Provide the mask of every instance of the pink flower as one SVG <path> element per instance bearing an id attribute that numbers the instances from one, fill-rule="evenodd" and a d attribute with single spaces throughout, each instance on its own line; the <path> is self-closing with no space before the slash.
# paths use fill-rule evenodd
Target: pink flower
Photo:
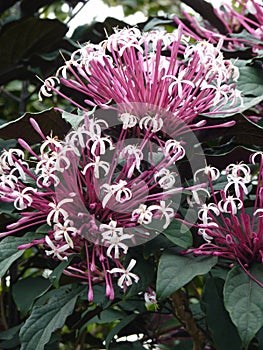
<path id="1" fill-rule="evenodd" d="M 238 69 L 228 60 L 224 59 L 218 48 L 207 42 L 202 42 L 191 45 L 185 41 L 181 26 L 176 33 L 167 33 L 161 30 L 142 33 L 136 28 L 117 30 L 105 41 L 97 45 L 89 44 L 73 53 L 71 59 L 64 68 L 68 72 L 59 79 L 61 84 L 79 92 L 83 97 L 82 106 L 63 95 L 56 87 L 57 79 L 48 78 L 40 90 L 44 96 L 50 96 L 50 90 L 68 100 L 82 110 L 87 111 L 86 105 L 98 106 L 108 108 L 114 103 L 124 107 L 120 116 L 125 129 L 135 125 L 139 118 L 139 125 L 154 132 L 160 130 L 166 121 L 155 113 L 161 108 L 167 114 L 171 113 L 171 118 L 167 121 L 167 125 L 173 123 L 171 129 L 175 129 L 174 115 L 186 124 L 191 124 L 200 113 L 217 114 L 228 103 L 232 112 L 237 110 L 238 102 L 237 94 L 240 94 L 231 81 L 235 80 Z M 148 105 L 148 111 L 140 111 L 140 104 L 136 109 L 136 103 Z M 56 75 L 58 76 L 62 73 L 60 68 Z M 96 59 L 99 52 L 100 59 Z M 155 112 L 153 116 L 149 111 Z"/>
<path id="2" fill-rule="evenodd" d="M 254 186 L 246 187 L 246 181 L 250 176 L 250 169 L 249 165 L 241 164 L 231 164 L 226 169 L 228 175 L 226 178 L 227 183 L 222 190 L 216 190 L 217 181 L 215 180 L 210 182 L 209 188 L 211 195 L 209 198 L 209 204 L 196 203 L 201 208 L 199 212 L 199 220 L 195 225 L 199 234 L 203 236 L 205 243 L 198 247 L 187 250 L 185 253 L 192 253 L 196 255 L 212 255 L 232 261 L 237 261 L 243 268 L 246 272 L 250 264 L 255 262 L 263 263 L 263 238 L 262 234 L 263 230 L 263 190 L 262 186 L 263 176 L 263 158 L 261 153 L 257 153 L 251 157 L 251 161 L 255 163 L 256 155 L 259 160 L 259 169 L 257 181 L 253 182 Z M 238 180 L 233 183 L 233 179 Z"/>
<path id="3" fill-rule="evenodd" d="M 81 279 L 89 284 L 89 300 L 92 300 L 93 283 L 105 284 L 107 297 L 114 298 L 113 279 L 116 272 L 120 275 L 117 284 L 125 290 L 133 281 L 137 282 L 139 277 L 130 271 L 136 262 L 132 259 L 127 269 L 123 267 L 129 248 L 155 238 L 157 233 L 167 228 L 176 215 L 176 197 L 184 188 L 171 177 L 176 163 L 186 156 L 183 143 L 164 133 L 154 130 L 156 126 L 140 125 L 139 118 L 134 118 L 129 126 L 121 122 L 117 125 L 109 126 L 106 120 L 107 114 L 100 116 L 99 120 L 95 114 L 85 116 L 84 123 L 67 135 L 63 141 L 50 137 L 44 137 L 36 122 L 31 123 L 44 139 L 37 155 L 22 139 L 18 141 L 34 158 L 35 169 L 29 167 L 26 160 L 21 160 L 23 154 L 15 150 L 3 153 L 1 157 L 3 173 L 1 177 L 0 188 L 0 201 L 14 203 L 14 209 L 19 209 L 21 215 L 17 222 L 8 226 L 7 231 L 0 234 L 1 237 L 38 225 L 46 223 L 50 228 L 45 237 L 23 245 L 27 247 L 43 244 L 46 257 L 58 260 L 66 260 L 71 254 L 79 254 L 79 259 L 73 260 L 63 272 L 67 275 Z M 25 178 L 18 172 L 16 176 L 12 173 L 18 161 L 30 180 L 31 187 L 27 187 Z M 135 139 L 137 144 L 130 144 L 130 139 Z M 63 159 L 63 164 L 56 162 Z M 201 186 L 196 185 L 195 190 Z M 193 188 L 188 186 L 189 191 Z"/>

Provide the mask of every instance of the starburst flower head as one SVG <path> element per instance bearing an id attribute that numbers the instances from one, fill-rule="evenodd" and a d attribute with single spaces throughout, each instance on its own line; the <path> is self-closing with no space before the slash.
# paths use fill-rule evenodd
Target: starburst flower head
<path id="1" fill-rule="evenodd" d="M 196 203 L 199 208 L 199 220 L 196 225 L 199 234 L 203 237 L 206 242 L 200 246 L 192 249 L 187 250 L 187 254 L 191 252 L 197 255 L 213 255 L 225 259 L 229 262 L 237 261 L 246 272 L 253 262 L 263 263 L 263 239 L 262 235 L 263 225 L 263 192 L 262 187 L 263 173 L 262 169 L 263 163 L 262 157 L 256 157 L 260 154 L 256 154 L 251 156 L 251 161 L 258 166 L 258 180 L 248 187 L 247 183 L 250 176 L 250 170 L 251 164 L 231 164 L 227 166 L 225 172 L 232 175 L 230 176 L 220 175 L 225 177 L 226 183 L 223 189 L 218 188 L 217 179 L 209 182 L 208 188 L 210 195 L 207 199 L 208 203 Z M 257 158 L 260 163 L 255 163 Z"/>
<path id="2" fill-rule="evenodd" d="M 165 130 L 157 130 L 160 125 L 144 123 L 140 126 L 139 118 L 133 114 L 132 121 L 128 127 L 119 117 L 124 115 L 121 107 L 119 112 L 116 106 L 116 119 L 118 123 L 113 124 L 112 110 L 110 114 L 106 108 L 92 114 L 83 114 L 83 121 L 62 140 L 52 136 L 48 137 L 44 136 L 36 122 L 32 120 L 32 125 L 43 139 L 38 153 L 22 140 L 18 140 L 32 157 L 25 159 L 24 153 L 14 150 L 4 151 L 2 158 L 2 172 L 0 186 L 0 201 L 13 203 L 15 210 L 21 212 L 21 217 L 16 223 L 8 225 L 7 231 L 0 234 L 1 237 L 38 225 L 46 224 L 49 228 L 46 236 L 22 246 L 27 248 L 41 243 L 47 257 L 57 260 L 66 260 L 70 261 L 64 273 L 87 282 L 89 286 L 89 300 L 92 300 L 93 283 L 105 284 L 107 297 L 114 298 L 113 284 L 116 276 L 118 285 L 125 291 L 133 282 L 138 282 L 139 277 L 131 272 L 135 261 L 127 262 L 127 257 L 130 247 L 142 244 L 155 237 L 169 226 L 176 215 L 176 209 L 180 203 L 183 190 L 196 190 L 204 185 L 197 184 L 184 188 L 174 176 L 176 163 L 188 157 L 179 131 L 178 140 L 169 135 Z M 22 172 L 13 172 L 16 163 L 20 164 Z M 79 254 L 79 259 L 68 259 L 73 254 Z M 146 110 L 149 106 L 141 105 L 141 111 Z M 31 186 L 27 185 L 29 178 Z M 145 113 L 147 118 L 151 114 Z"/>
<path id="3" fill-rule="evenodd" d="M 159 108 L 174 115 L 188 125 L 192 125 L 195 118 L 202 113 L 213 115 L 219 113 L 223 107 L 226 114 L 225 104 L 229 105 L 228 111 L 236 111 L 240 104 L 234 82 L 237 76 L 238 68 L 228 60 L 224 59 L 219 47 L 214 46 L 208 42 L 188 44 L 181 25 L 178 30 L 172 33 L 161 30 L 142 33 L 138 28 L 118 29 L 104 41 L 97 45 L 88 44 L 72 54 L 71 59 L 64 68 L 68 73 L 60 78 L 61 68 L 57 71 L 56 79 L 48 78 L 40 90 L 44 96 L 50 96 L 50 90 L 65 97 L 56 86 L 57 80 L 68 88 L 78 91 L 84 101 L 78 103 L 69 98 L 70 102 L 74 104 L 83 111 L 87 111 L 87 105 L 111 108 L 111 104 L 125 105 L 119 117 L 124 125 L 124 129 L 128 129 L 134 126 L 138 120 L 141 128 L 149 129 L 153 132 L 158 132 L 166 122 L 172 131 L 175 125 L 173 119 L 165 120 L 158 114 Z M 158 107 L 150 113 L 141 112 L 137 109 L 126 109 L 134 103 L 139 103 Z M 99 52 L 100 59 L 96 59 Z"/>

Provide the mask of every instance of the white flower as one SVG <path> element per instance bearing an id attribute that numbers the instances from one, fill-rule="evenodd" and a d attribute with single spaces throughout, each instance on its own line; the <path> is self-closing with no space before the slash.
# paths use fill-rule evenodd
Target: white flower
<path id="1" fill-rule="evenodd" d="M 102 232 L 103 239 L 101 241 L 108 240 L 115 235 L 123 235 L 123 228 L 121 227 L 117 227 L 117 221 L 112 220 L 108 223 L 110 224 L 101 224 L 99 228 L 100 232 Z"/>
<path id="2" fill-rule="evenodd" d="M 81 125 L 83 126 L 79 126 L 76 130 L 71 131 L 66 137 L 65 140 L 68 145 L 71 146 L 75 153 L 76 154 L 78 155 L 79 153 L 78 146 L 82 147 L 80 148 L 84 148 L 86 147 L 86 143 L 88 139 L 89 133 L 85 125 Z"/>
<path id="3" fill-rule="evenodd" d="M 123 123 L 123 129 L 131 128 L 135 126 L 137 123 L 137 118 L 136 116 L 129 113 L 122 113 L 119 118 L 120 118 Z"/>
<path id="4" fill-rule="evenodd" d="M 236 177 L 229 174 L 228 176 L 227 174 L 228 183 L 224 188 L 225 195 L 231 186 L 234 187 L 234 191 L 236 196 L 239 198 L 241 197 L 241 188 L 245 194 L 248 194 L 248 190 L 245 184 L 246 181 L 247 180 L 241 177 Z"/>
<path id="5" fill-rule="evenodd" d="M 15 161 L 13 169 L 10 171 L 10 175 L 12 175 L 17 172 L 19 173 L 19 177 L 23 180 L 26 180 L 26 174 L 25 169 L 28 169 L 28 165 L 27 163 L 20 160 L 18 161 L 20 162 Z"/>
<path id="6" fill-rule="evenodd" d="M 207 234 L 206 229 L 200 228 L 199 227 L 198 234 L 202 236 L 205 241 L 209 243 L 213 240 L 213 237 L 209 236 L 209 234 Z"/>
<path id="7" fill-rule="evenodd" d="M 263 157 L 263 152 L 260 151 L 255 153 L 251 156 L 251 160 L 252 164 L 255 164 L 256 162 L 255 158 L 259 156 L 260 161 L 262 161 Z"/>
<path id="8" fill-rule="evenodd" d="M 141 150 L 137 146 L 133 145 L 126 145 L 128 146 L 124 147 L 120 154 L 120 158 L 121 158 L 133 161 L 131 165 L 129 162 L 129 170 L 127 176 L 129 178 L 132 176 L 135 166 L 138 171 L 140 170 L 141 159 L 143 159 L 143 154 Z"/>
<path id="9" fill-rule="evenodd" d="M 9 175 L 2 174 L 0 177 L 0 187 L 4 189 L 13 189 L 14 191 L 16 183 L 18 182 L 18 178 L 16 176 L 8 174 Z"/>
<path id="10" fill-rule="evenodd" d="M 235 177 L 239 177 L 244 179 L 244 182 L 249 182 L 250 180 L 250 170 L 249 166 L 245 164 L 240 163 L 238 164 L 231 164 L 226 167 L 226 172 L 231 175 L 231 178 Z"/>
<path id="11" fill-rule="evenodd" d="M 101 119 L 89 119 L 88 121 L 88 125 L 85 127 L 88 132 L 90 136 L 96 135 L 100 136 L 102 131 L 102 127 L 107 128 L 109 127 L 107 122 L 105 120 Z"/>
<path id="12" fill-rule="evenodd" d="M 165 142 L 164 151 L 165 156 L 176 157 L 176 160 L 178 160 L 182 159 L 185 155 L 185 151 L 181 143 L 173 139 L 171 139 Z M 171 154 L 172 152 L 172 156 Z"/>
<path id="13" fill-rule="evenodd" d="M 226 104 L 228 100 L 228 97 L 226 92 L 223 88 L 228 86 L 226 85 L 221 85 L 221 82 L 219 81 L 216 82 L 216 85 L 209 84 L 205 81 L 204 81 L 201 83 L 200 90 L 211 89 L 213 89 L 215 92 L 213 102 L 213 106 L 215 106 L 220 102 L 222 97 L 224 98 L 224 103 Z"/>
<path id="14" fill-rule="evenodd" d="M 67 260 L 67 256 L 62 257 L 61 253 L 63 253 L 70 248 L 69 244 L 66 244 L 62 246 L 55 246 L 49 237 L 50 236 L 46 236 L 45 239 L 45 240 L 47 244 L 51 249 L 52 250 L 45 250 L 46 255 L 48 256 L 52 255 L 60 260 Z"/>
<path id="15" fill-rule="evenodd" d="M 153 215 L 153 214 L 145 204 L 141 204 L 138 209 L 133 210 L 132 215 L 132 220 L 137 220 L 138 223 L 143 224 L 147 224 L 151 223 Z"/>
<path id="16" fill-rule="evenodd" d="M 213 203 L 209 203 L 208 205 L 204 204 L 202 204 L 201 208 L 198 212 L 198 218 L 203 221 L 204 224 L 207 224 L 210 218 L 208 216 L 209 212 L 213 212 L 215 216 L 220 214 L 220 212 L 217 206 Z"/>
<path id="17" fill-rule="evenodd" d="M 144 299 L 147 307 L 148 306 L 152 305 L 157 304 L 157 302 L 156 293 L 153 291 L 152 290 L 149 294 L 149 292 L 145 292 L 144 295 Z"/>
<path id="18" fill-rule="evenodd" d="M 163 226 L 164 229 L 166 229 L 169 225 L 171 221 L 171 217 L 172 219 L 174 216 L 174 209 L 167 206 L 166 208 L 166 204 L 165 201 L 160 201 L 160 205 L 152 205 L 148 207 L 148 210 L 151 211 L 157 210 L 157 214 L 159 211 L 161 215 L 160 218 L 160 219 L 164 218 L 165 219 L 165 223 Z"/>
<path id="19" fill-rule="evenodd" d="M 151 128 L 151 130 L 150 131 L 154 133 L 160 130 L 163 126 L 163 120 L 159 117 L 156 115 L 153 117 L 149 115 L 144 116 L 139 122 L 139 125 L 140 129 L 146 128 L 145 129 L 147 130 Z"/>
<path id="20" fill-rule="evenodd" d="M 38 177 L 36 182 L 39 187 L 47 186 L 47 187 L 51 185 L 53 183 L 56 188 L 60 182 L 60 181 L 59 177 L 52 173 L 56 170 L 49 167 L 43 166 L 41 170 L 41 174 Z"/>
<path id="21" fill-rule="evenodd" d="M 217 168 L 209 166 L 205 166 L 205 167 L 200 169 L 195 172 L 194 177 L 195 182 L 197 179 L 197 174 L 201 172 L 210 177 L 212 181 L 213 181 L 219 178 L 220 174 L 220 172 Z"/>
<path id="22" fill-rule="evenodd" d="M 58 223 L 59 221 L 59 217 L 60 215 L 63 216 L 63 219 L 67 219 L 68 215 L 67 211 L 60 207 L 66 203 L 70 203 L 74 201 L 73 200 L 72 198 L 66 198 L 57 203 L 58 204 L 50 202 L 48 205 L 52 208 L 47 217 L 47 224 L 50 226 L 52 226 L 51 220 L 53 220 L 54 223 Z"/>
<path id="23" fill-rule="evenodd" d="M 48 147 L 49 147 L 52 151 L 54 147 L 61 149 L 61 144 L 57 137 L 57 136 L 52 137 L 48 136 L 46 137 L 46 141 L 43 142 L 40 148 L 41 155 L 45 153 L 45 148 Z"/>
<path id="24" fill-rule="evenodd" d="M 209 198 L 210 196 L 210 194 L 208 190 L 204 188 L 198 188 L 194 190 L 192 190 L 192 200 L 189 199 L 189 197 L 187 197 L 187 201 L 190 206 L 193 206 L 193 204 L 199 204 L 199 205 L 201 204 L 201 200 L 200 197 L 199 192 L 205 192 L 205 193 Z"/>
<path id="25" fill-rule="evenodd" d="M 207 222 L 203 228 L 199 228 L 198 233 L 200 235 L 202 235 L 203 239 L 209 243 L 213 240 L 213 237 L 209 235 L 209 232 L 210 228 L 215 228 L 215 229 L 219 227 L 217 223 L 213 222 Z"/>
<path id="26" fill-rule="evenodd" d="M 240 198 L 238 198 L 230 195 L 224 199 L 220 200 L 218 204 L 218 207 L 221 212 L 231 213 L 235 215 L 236 213 L 237 215 L 237 210 L 242 208 L 243 204 L 243 203 Z"/>
<path id="27" fill-rule="evenodd" d="M 72 151 L 73 150 L 66 147 L 61 150 L 62 151 L 56 152 L 58 151 L 54 151 L 51 153 L 51 157 L 47 160 L 46 165 L 48 167 L 50 166 L 55 168 L 56 171 L 63 172 L 70 167 L 71 163 L 69 158 L 65 155 L 64 154 L 68 151 Z"/>
<path id="28" fill-rule="evenodd" d="M 51 97 L 52 95 L 52 93 L 51 93 L 55 87 L 57 83 L 61 82 L 60 81 L 58 77 L 53 76 L 46 79 L 41 87 L 38 95 L 39 99 L 39 101 L 42 101 L 42 95 L 46 97 Z"/>
<path id="29" fill-rule="evenodd" d="M 114 257 L 115 259 L 119 259 L 119 249 L 122 249 L 124 254 L 126 254 L 128 250 L 128 246 L 125 244 L 121 242 L 124 240 L 129 239 L 133 237 L 133 235 L 126 234 L 122 234 L 119 236 L 115 231 L 112 236 L 107 238 L 107 240 L 105 240 L 105 245 L 108 246 L 107 253 L 108 256 L 111 257 L 111 253 L 114 248 Z"/>
<path id="30" fill-rule="evenodd" d="M 125 269 L 118 268 L 114 268 L 108 272 L 112 274 L 113 273 L 119 273 L 123 275 L 119 278 L 117 283 L 120 288 L 128 287 L 128 286 L 132 285 L 132 280 L 133 278 L 136 284 L 139 280 L 139 276 L 136 275 L 136 274 L 129 272 L 132 270 L 136 263 L 136 260 L 132 258 L 127 268 Z"/>
<path id="31" fill-rule="evenodd" d="M 13 194 L 15 198 L 16 196 L 14 203 L 14 207 L 18 210 L 23 210 L 27 208 L 28 207 L 30 207 L 33 201 L 32 196 L 31 198 L 32 193 L 31 194 L 31 195 L 26 192 L 38 192 L 36 191 L 38 190 L 31 187 L 25 187 L 21 192 L 19 191 L 14 191 Z"/>
<path id="32" fill-rule="evenodd" d="M 143 54 L 143 50 L 141 46 L 139 44 L 138 38 L 142 37 L 141 36 L 141 33 L 139 29 L 135 28 L 125 28 L 120 30 L 116 29 L 114 34 L 110 35 L 106 42 L 106 46 L 107 48 L 110 52 L 114 51 L 118 51 L 119 55 L 122 56 L 124 52 L 127 48 L 135 47 L 138 50 Z"/>
<path id="33" fill-rule="evenodd" d="M 178 36 L 175 32 L 171 33 L 168 33 L 162 30 L 157 30 L 152 30 L 149 32 L 147 32 L 143 33 L 141 41 L 144 44 L 145 41 L 148 45 L 151 45 L 152 49 L 155 51 L 157 47 L 158 42 L 161 40 L 163 45 L 164 50 L 165 49 L 169 47 L 172 43 L 173 42 L 178 40 Z"/>
<path id="34" fill-rule="evenodd" d="M 113 150 L 114 148 L 114 147 L 111 140 L 110 141 L 109 137 L 101 137 L 100 135 L 94 134 L 93 133 L 87 143 L 87 145 L 91 142 L 93 143 L 91 147 L 91 154 L 95 156 L 98 154 L 96 154 L 99 147 L 99 153 L 101 154 L 105 154 L 106 150 L 106 144 L 108 144 L 110 148 L 108 149 Z"/>
<path id="35" fill-rule="evenodd" d="M 73 223 L 69 220 L 65 220 L 64 224 L 58 223 L 54 225 L 54 236 L 55 240 L 61 240 L 64 236 L 64 238 L 71 248 L 75 247 L 74 246 L 72 239 L 71 240 L 70 235 L 76 235 L 77 231 L 77 229 L 76 228 L 71 226 L 72 224 Z"/>
<path id="36" fill-rule="evenodd" d="M 166 189 L 172 188 L 175 182 L 175 179 L 173 175 L 174 174 L 176 173 L 172 172 L 171 172 L 167 169 L 163 168 L 154 175 L 154 178 L 156 182 L 157 180 L 161 188 Z"/>
<path id="37" fill-rule="evenodd" d="M 43 274 L 42 272 L 42 277 L 45 277 L 43 278 L 48 279 L 52 273 L 54 271 L 49 269 L 44 269 Z"/>
<path id="38" fill-rule="evenodd" d="M 187 79 L 184 79 L 185 74 L 187 73 L 186 70 L 187 69 L 184 69 L 179 72 L 177 77 L 173 75 L 166 75 L 162 78 L 164 79 L 168 79 L 167 78 L 174 80 L 169 86 L 168 91 L 170 95 L 172 94 L 174 86 L 177 86 L 177 93 L 180 98 L 183 98 L 183 84 L 186 84 L 192 87 L 193 89 L 195 86 L 195 84 L 191 81 Z"/>
<path id="39" fill-rule="evenodd" d="M 106 205 L 112 196 L 115 195 L 116 202 L 123 203 L 131 199 L 132 198 L 132 194 L 131 190 L 124 186 L 128 183 L 126 181 L 122 180 L 120 180 L 118 184 L 113 185 L 105 184 L 101 186 L 102 190 L 103 188 L 107 193 L 103 199 L 102 204 L 102 205 L 104 209 Z"/>
<path id="40" fill-rule="evenodd" d="M 108 162 L 100 160 L 100 158 L 99 156 L 95 156 L 95 161 L 91 162 L 87 164 L 86 165 L 82 171 L 82 174 L 85 175 L 87 171 L 90 167 L 94 167 L 94 175 L 97 180 L 100 176 L 99 175 L 99 168 L 101 168 L 105 171 L 104 172 L 105 177 L 108 173 L 110 168 L 110 164 Z"/>
<path id="41" fill-rule="evenodd" d="M 15 164 L 16 158 L 17 156 L 23 159 L 24 159 L 24 153 L 22 150 L 18 149 L 14 149 L 10 148 L 9 150 L 4 150 L 1 156 L 1 164 L 4 168 L 9 169 L 9 166 L 14 166 Z"/>
<path id="42" fill-rule="evenodd" d="M 253 216 L 255 216 L 259 213 L 263 213 L 263 208 L 260 208 L 256 210 L 253 214 Z M 263 217 L 263 215 L 258 216 L 261 217 Z"/>

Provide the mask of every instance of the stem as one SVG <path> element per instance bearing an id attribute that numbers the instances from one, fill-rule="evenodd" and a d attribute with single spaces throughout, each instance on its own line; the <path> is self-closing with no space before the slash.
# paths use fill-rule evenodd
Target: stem
<path id="1" fill-rule="evenodd" d="M 0 90 L 0 94 L 2 93 L 6 96 L 10 98 L 16 102 L 20 102 L 20 98 L 10 92 L 11 91 L 6 90 L 2 87 Z"/>
<path id="2" fill-rule="evenodd" d="M 79 337 L 78 343 L 75 349 L 76 350 L 83 350 L 85 348 L 86 338 L 87 333 L 86 330 L 84 330 Z"/>
<path id="3" fill-rule="evenodd" d="M 8 296 L 8 311 L 9 309 L 8 316 L 9 316 L 8 319 L 9 326 L 12 327 L 18 324 L 19 322 L 19 318 L 18 311 L 16 307 L 15 303 L 12 296 L 12 288 L 14 284 L 17 280 L 18 272 L 18 263 L 16 260 L 11 266 L 9 269 L 10 281 L 10 288 Z"/>
<path id="4" fill-rule="evenodd" d="M 193 350 L 203 350 L 207 342 L 206 336 L 202 331 L 197 325 L 192 313 L 189 307 L 189 302 L 185 294 L 182 290 L 179 290 L 174 293 L 170 297 L 177 317 L 192 338 L 193 344 Z"/>
<path id="5" fill-rule="evenodd" d="M 6 317 L 6 312 L 4 304 L 4 298 L 6 285 L 5 284 L 5 279 L 3 278 L 1 282 L 2 284 L 2 291 L 0 295 L 0 303 L 1 321 L 2 325 L 5 331 L 6 330 L 8 329 L 8 323 Z"/>

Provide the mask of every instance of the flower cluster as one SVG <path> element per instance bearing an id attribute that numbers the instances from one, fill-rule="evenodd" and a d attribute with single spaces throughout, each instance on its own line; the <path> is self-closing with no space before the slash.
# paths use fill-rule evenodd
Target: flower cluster
<path id="1" fill-rule="evenodd" d="M 184 189 L 191 191 L 197 196 L 197 192 L 203 185 L 182 186 L 176 165 L 181 160 L 186 157 L 185 142 L 188 148 L 196 146 L 187 137 L 187 142 L 181 137 L 192 131 L 186 125 L 197 128 L 205 127 L 205 120 L 192 125 L 193 120 L 201 113 L 214 115 L 227 105 L 233 111 L 240 101 L 240 93 L 235 87 L 235 81 L 238 77 L 238 69 L 229 61 L 224 59 L 218 47 L 206 42 L 189 45 L 180 28 L 177 32 L 169 34 L 163 31 L 154 31 L 142 34 L 137 28 L 118 30 L 99 45 L 88 44 L 72 54 L 71 59 L 59 69 L 56 76 L 47 78 L 40 91 L 40 96 L 50 97 L 54 92 L 65 98 L 79 109 L 76 118 L 84 121 L 67 134 L 63 141 L 54 136 L 45 136 L 34 119 L 30 122 L 43 140 L 38 154 L 23 140 L 19 140 L 20 145 L 31 155 L 27 160 L 22 149 L 10 149 L 3 152 L 0 159 L 1 165 L 0 201 L 14 203 L 14 208 L 22 213 L 20 219 L 7 227 L 7 231 L 0 234 L 1 237 L 42 224 L 47 225 L 46 236 L 24 245 L 23 249 L 37 244 L 42 246 L 46 255 L 58 260 L 69 260 L 64 273 L 87 282 L 89 286 L 89 301 L 93 298 L 93 284 L 105 283 L 107 297 L 114 299 L 113 276 L 118 275 L 118 285 L 125 290 L 133 281 L 138 282 L 139 276 L 131 272 L 137 261 L 127 256 L 128 249 L 155 237 L 158 233 L 167 228 L 176 215 L 181 199 L 181 194 Z M 63 94 L 63 85 L 77 91 L 83 98 L 82 104 Z M 101 107 L 95 113 L 88 110 L 89 105 Z M 56 83 L 61 83 L 61 90 L 56 87 Z M 231 126 L 231 121 L 220 126 Z"/>
<path id="2" fill-rule="evenodd" d="M 174 33 L 167 33 L 162 30 L 156 30 L 146 33 L 142 33 L 136 28 L 117 30 L 104 41 L 96 45 L 90 43 L 74 52 L 64 66 L 59 69 L 55 77 L 51 77 L 46 79 L 40 91 L 40 100 L 43 96 L 50 97 L 53 92 L 65 97 L 73 104 L 83 110 L 87 110 L 88 105 L 104 107 L 110 107 L 110 103 L 124 105 L 123 112 L 127 111 L 140 117 L 140 108 L 134 110 L 134 103 L 141 103 L 159 108 L 172 114 L 186 124 L 192 124 L 195 118 L 202 113 L 213 115 L 219 113 L 222 109 L 234 112 L 242 101 L 239 90 L 235 89 L 235 82 L 239 75 L 238 69 L 229 60 L 225 60 L 220 50 L 220 44 L 217 48 L 210 43 L 204 41 L 193 44 L 187 42 L 191 39 L 184 35 L 181 26 Z M 79 92 L 81 102 L 74 102 L 70 96 L 66 97 L 63 92 L 63 86 Z M 171 117 L 167 123 L 170 130 L 176 129 Z M 61 89 L 55 87 L 60 81 Z M 129 123 L 135 121 L 130 119 Z"/>
<path id="3" fill-rule="evenodd" d="M 22 149 L 11 149 L 3 151 L 1 159 L 0 201 L 13 203 L 15 209 L 21 212 L 21 218 L 15 223 L 8 226 L 7 231 L 0 234 L 1 237 L 45 223 L 49 228 L 45 237 L 23 245 L 23 249 L 38 244 L 42 244 L 47 255 L 59 260 L 66 260 L 72 255 L 82 253 L 87 257 L 83 260 L 73 259 L 65 271 L 66 274 L 86 280 L 89 284 L 89 300 L 92 300 L 92 284 L 106 281 L 106 295 L 112 299 L 114 294 L 111 274 L 120 274 L 118 285 L 124 289 L 131 284 L 133 278 L 136 283 L 140 277 L 130 272 L 136 262 L 133 258 L 126 269 L 123 264 L 129 247 L 140 244 L 155 237 L 158 233 L 167 228 L 175 216 L 183 188 L 174 165 L 185 156 L 185 150 L 180 141 L 158 131 L 161 120 L 157 114 L 153 117 L 147 115 L 139 121 L 134 115 L 126 113 L 119 116 L 120 124 L 109 126 L 107 121 L 108 111 L 100 110 L 98 117 L 96 113 L 84 116 L 84 122 L 74 129 L 61 141 L 56 137 L 44 136 L 35 120 L 30 120 L 33 126 L 43 139 L 38 155 L 24 140 L 19 139 L 19 143 L 32 156 L 26 160 Z"/>
<path id="4" fill-rule="evenodd" d="M 189 249 L 187 253 L 192 252 L 196 255 L 212 255 L 224 258 L 231 261 L 237 261 L 245 270 L 253 262 L 263 263 L 263 240 L 262 236 L 263 224 L 263 194 L 262 190 L 263 170 L 263 156 L 262 152 L 257 152 L 251 156 L 251 164 L 231 164 L 226 167 L 225 171 L 221 172 L 217 169 L 213 167 L 207 167 L 199 172 L 196 176 L 202 176 L 202 174 L 208 177 L 210 197 L 207 202 L 198 201 L 198 216 L 199 220 L 196 225 L 198 232 L 206 242 L 197 248 Z M 257 175 L 253 175 L 252 170 L 255 169 Z"/>

